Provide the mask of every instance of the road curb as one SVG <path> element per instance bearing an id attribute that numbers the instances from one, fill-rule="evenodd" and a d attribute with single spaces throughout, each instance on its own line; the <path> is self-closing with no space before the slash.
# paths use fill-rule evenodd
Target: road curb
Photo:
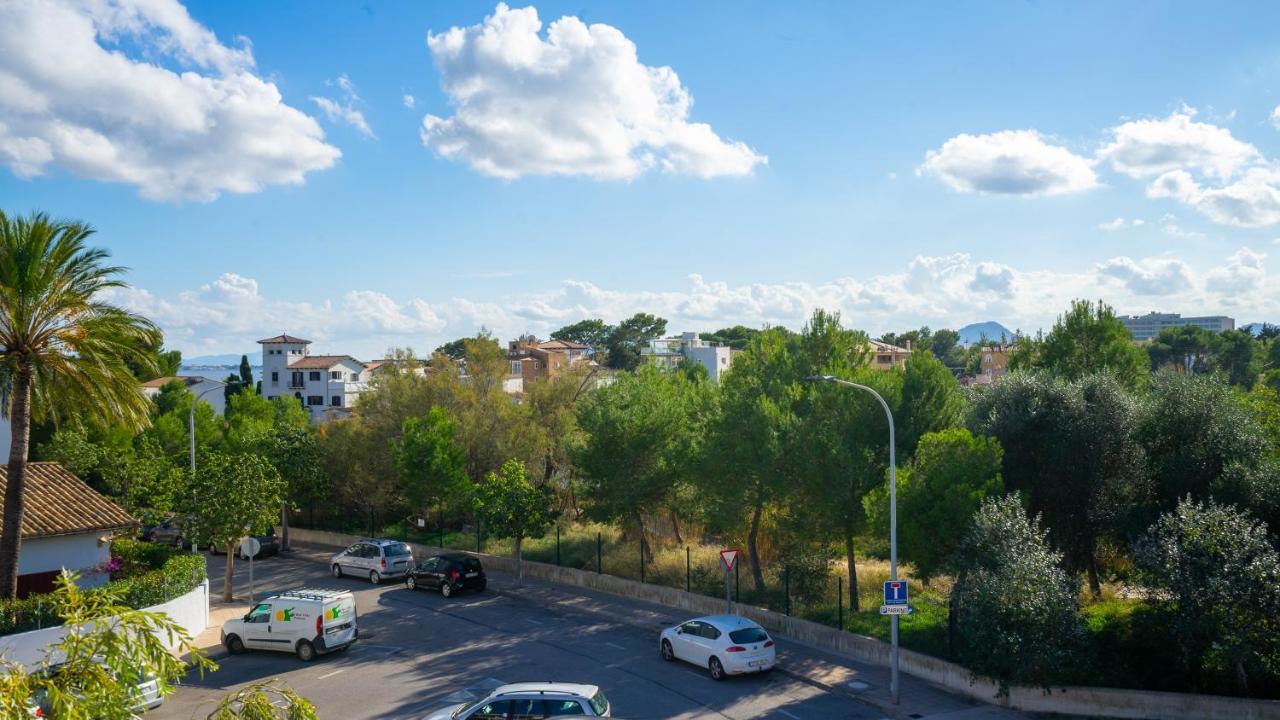
<path id="1" fill-rule="evenodd" d="M 776 665 L 774 671 L 804 683 L 848 698 L 884 713 L 886 717 L 898 719 L 905 717 L 901 713 L 901 708 L 888 703 L 883 703 L 855 692 L 844 686 L 825 682 L 796 671 L 789 669 L 782 665 Z M 559 600 L 551 600 L 550 604 L 605 617 L 620 624 L 646 630 L 657 635 L 668 626 L 664 623 L 657 623 L 611 614 L 602 609 L 578 605 L 568 606 Z M 499 595 L 531 604 L 540 605 L 549 604 L 510 588 L 499 588 L 491 584 L 488 589 Z M 794 642 L 805 647 L 809 646 L 787 638 L 787 642 Z"/>

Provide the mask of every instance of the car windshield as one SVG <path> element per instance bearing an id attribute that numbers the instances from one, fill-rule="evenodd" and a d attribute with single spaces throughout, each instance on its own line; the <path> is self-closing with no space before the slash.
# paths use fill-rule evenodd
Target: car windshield
<path id="1" fill-rule="evenodd" d="M 395 543 L 384 546 L 384 554 L 389 557 L 410 555 L 411 553 L 410 549 L 405 543 Z"/>
<path id="2" fill-rule="evenodd" d="M 743 644 L 747 644 L 763 642 L 769 640 L 768 636 L 763 629 L 757 627 L 755 628 L 747 628 L 736 630 L 730 632 L 730 638 L 734 643 Z"/>
<path id="3" fill-rule="evenodd" d="M 592 697 L 590 701 L 594 712 L 599 716 L 605 716 L 605 715 L 609 708 L 609 703 L 602 691 L 597 691 Z"/>

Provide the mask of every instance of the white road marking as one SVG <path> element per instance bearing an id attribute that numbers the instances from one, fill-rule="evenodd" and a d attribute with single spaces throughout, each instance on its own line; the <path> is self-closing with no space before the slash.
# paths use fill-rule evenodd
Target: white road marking
<path id="1" fill-rule="evenodd" d="M 320 676 L 316 679 L 322 680 L 333 676 L 343 672 L 343 669 L 339 669 Z"/>
<path id="2" fill-rule="evenodd" d="M 622 650 L 626 650 L 626 647 L 619 644 L 613 643 L 614 642 L 603 641 L 602 644 L 608 645 L 615 648 Z"/>
<path id="3" fill-rule="evenodd" d="M 793 720 L 802 720 L 798 716 L 791 713 L 783 709 L 779 708 L 775 708 L 775 711 L 790 718 Z"/>

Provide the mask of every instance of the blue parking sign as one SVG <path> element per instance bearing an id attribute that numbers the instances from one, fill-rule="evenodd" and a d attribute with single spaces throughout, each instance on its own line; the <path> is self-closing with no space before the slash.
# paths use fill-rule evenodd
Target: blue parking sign
<path id="1" fill-rule="evenodd" d="M 907 581 L 903 580 L 890 580 L 884 582 L 884 600 L 883 604 L 887 606 L 904 605 L 908 605 L 908 590 Z"/>

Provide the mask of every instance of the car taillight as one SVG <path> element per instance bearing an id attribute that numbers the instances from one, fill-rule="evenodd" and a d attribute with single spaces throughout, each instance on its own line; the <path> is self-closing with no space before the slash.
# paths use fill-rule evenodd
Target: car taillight
<path id="1" fill-rule="evenodd" d="M 385 569 L 386 567 L 386 560 L 385 556 L 381 558 L 380 563 L 382 568 Z"/>
<path id="2" fill-rule="evenodd" d="M 451 569 L 450 576 L 452 580 L 457 580 L 460 576 L 459 572 L 455 569 Z"/>
<path id="3" fill-rule="evenodd" d="M 316 621 L 316 634 L 318 635 L 322 634 L 323 630 L 322 624 L 323 620 L 322 616 L 317 616 Z"/>
<path id="4" fill-rule="evenodd" d="M 733 645 L 726 648 L 726 652 L 742 652 L 746 650 L 746 648 L 742 646 L 737 645 Z"/>
<path id="5" fill-rule="evenodd" d="M 763 647 L 767 648 L 769 647 L 773 647 L 775 642 L 771 640 L 767 640 L 769 641 L 766 641 Z"/>

